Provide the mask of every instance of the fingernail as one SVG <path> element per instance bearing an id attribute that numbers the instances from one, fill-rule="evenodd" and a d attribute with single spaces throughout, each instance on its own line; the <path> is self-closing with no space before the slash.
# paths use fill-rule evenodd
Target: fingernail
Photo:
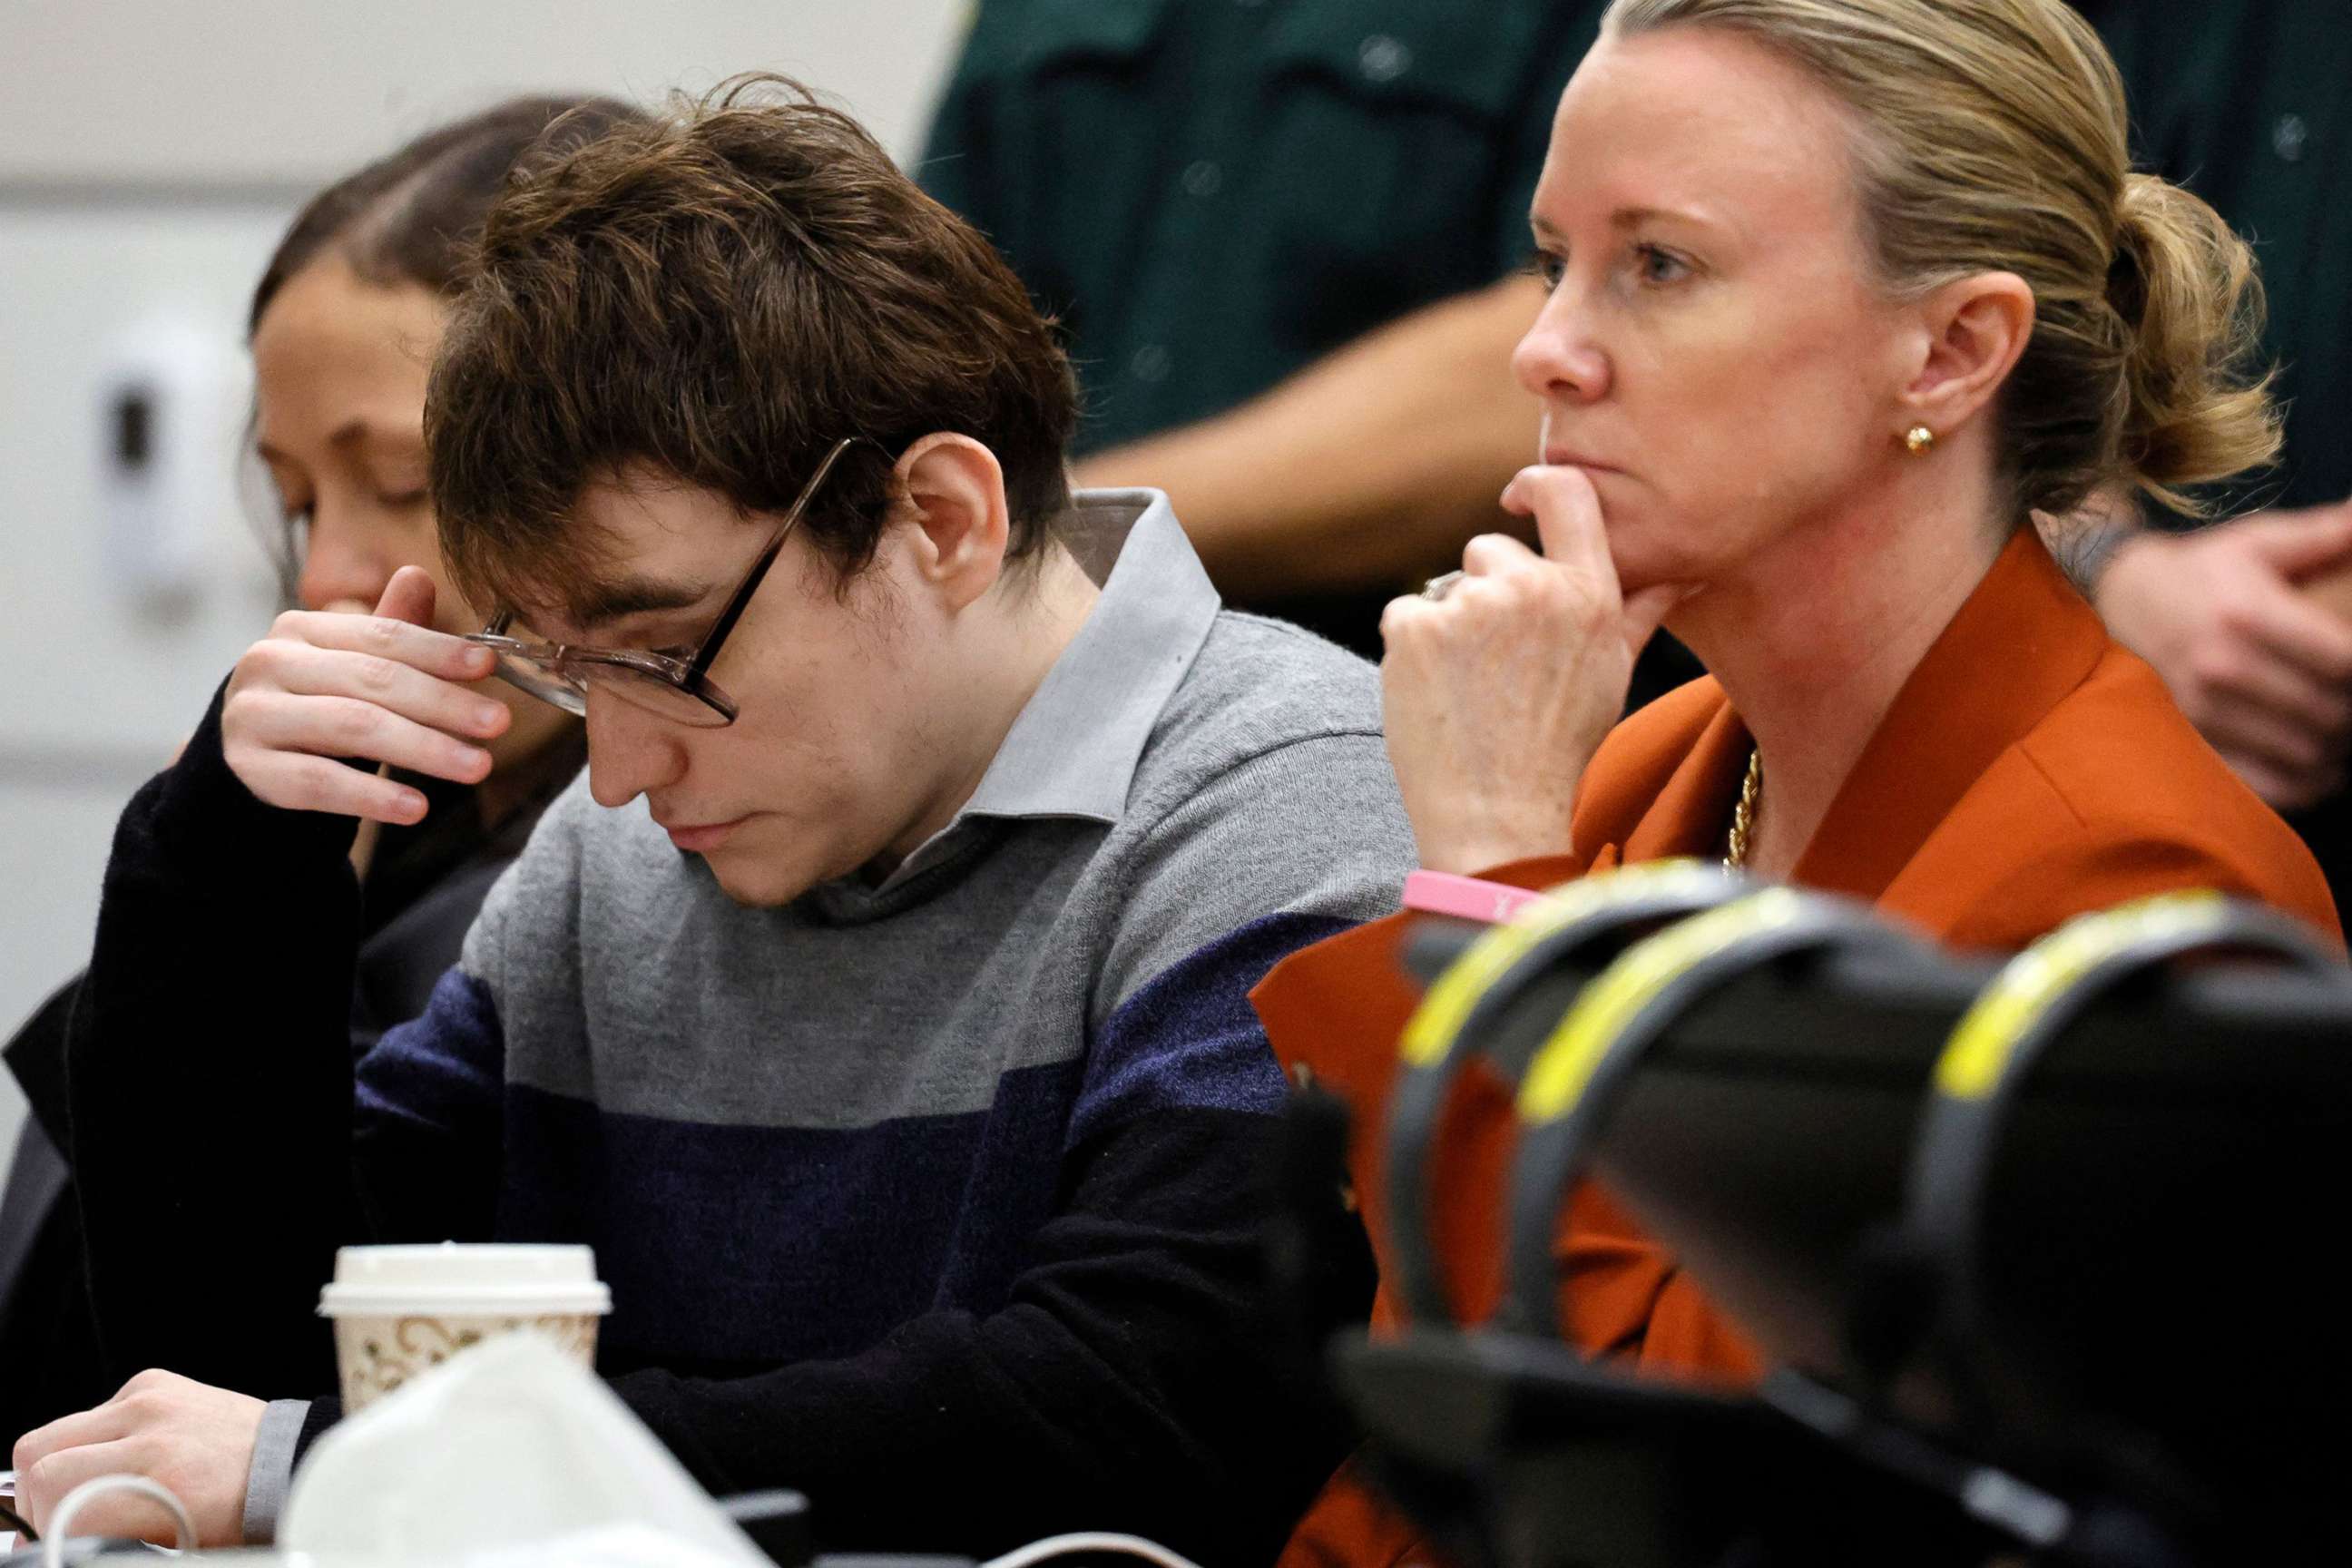
<path id="1" fill-rule="evenodd" d="M 427 802 L 422 794 L 410 791 L 404 793 L 399 802 L 400 808 L 410 822 L 420 821 L 426 813 Z"/>
<path id="2" fill-rule="evenodd" d="M 466 667 L 479 673 L 488 673 L 493 666 L 495 657 L 489 649 L 479 647 L 468 648 L 465 661 Z"/>
<path id="3" fill-rule="evenodd" d="M 496 726 L 506 710 L 500 706 L 494 704 L 485 704 L 476 710 L 473 718 L 474 728 L 488 731 Z"/>

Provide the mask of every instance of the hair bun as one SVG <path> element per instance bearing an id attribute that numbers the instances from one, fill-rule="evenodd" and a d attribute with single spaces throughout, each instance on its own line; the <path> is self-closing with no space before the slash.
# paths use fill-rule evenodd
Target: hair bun
<path id="1" fill-rule="evenodd" d="M 2107 298 L 2126 334 L 2124 390 L 2127 402 L 2117 454 L 2127 479 L 2158 501 L 2179 511 L 2199 510 L 2179 488 L 2219 480 L 2273 460 L 2281 443 L 2278 415 L 2269 395 L 2270 374 L 2256 373 L 2264 300 L 2252 252 L 2209 205 L 2187 190 L 2150 174 L 2126 174 L 2118 206 L 2116 254 L 2107 277 Z"/>

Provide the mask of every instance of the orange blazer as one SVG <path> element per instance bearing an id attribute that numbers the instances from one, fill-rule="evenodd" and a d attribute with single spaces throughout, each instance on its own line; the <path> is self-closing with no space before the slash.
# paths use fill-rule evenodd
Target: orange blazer
<path id="1" fill-rule="evenodd" d="M 2326 881 L 2302 843 L 2195 732 L 2150 668 L 2111 639 L 2029 527 L 2020 531 L 1902 689 L 1794 868 L 1793 883 L 1866 900 L 1956 947 L 2015 950 L 2074 915 L 2160 891 L 2207 886 L 2276 906 L 2342 940 Z M 1584 776 L 1572 826 L 1579 853 L 1518 863 L 1484 875 L 1532 889 L 1624 864 L 1674 856 L 1720 857 L 1751 746 L 1745 726 L 1711 678 L 1680 689 L 1629 718 L 1608 737 Z M 1292 1076 L 1341 1095 L 1356 1115 L 1351 1173 L 1376 1253 L 1387 1272 L 1377 1135 L 1396 1065 L 1396 1040 L 1418 997 L 1399 963 L 1403 915 L 1317 943 L 1277 964 L 1252 995 L 1276 1054 Z M 1572 1192 L 1559 1235 L 1563 1333 L 1587 1352 L 1671 1375 L 1746 1383 L 1761 1370 L 1751 1343 L 1594 1183 Z M 1433 1154 L 1433 1237 L 1463 1322 L 1488 1317 L 1501 1294 L 1500 1198 L 1510 1153 L 1511 1098 L 1497 1082 L 1474 1075 L 1454 1101 Z M 1344 1471 L 1294 1538 L 1284 1568 L 1339 1564 L 1385 1568 L 1415 1549 L 1412 1529 L 1348 1484 Z M 1400 1321 L 1385 1287 L 1373 1306 L 1376 1330 Z"/>

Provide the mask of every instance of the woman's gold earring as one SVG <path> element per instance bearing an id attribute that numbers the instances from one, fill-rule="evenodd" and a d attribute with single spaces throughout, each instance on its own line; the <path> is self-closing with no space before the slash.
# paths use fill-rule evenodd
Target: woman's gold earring
<path id="1" fill-rule="evenodd" d="M 1933 430 L 1924 425 L 1918 425 L 1910 428 L 1904 437 L 1904 443 L 1908 452 L 1915 457 L 1925 456 L 1933 448 L 1937 438 Z"/>

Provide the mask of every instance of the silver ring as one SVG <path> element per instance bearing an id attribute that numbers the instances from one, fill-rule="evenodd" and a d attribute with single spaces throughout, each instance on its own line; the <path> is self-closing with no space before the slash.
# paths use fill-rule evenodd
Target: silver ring
<path id="1" fill-rule="evenodd" d="M 1429 579 L 1420 591 L 1420 597 L 1434 602 L 1442 601 L 1465 576 L 1465 571 L 1456 569 Z"/>

